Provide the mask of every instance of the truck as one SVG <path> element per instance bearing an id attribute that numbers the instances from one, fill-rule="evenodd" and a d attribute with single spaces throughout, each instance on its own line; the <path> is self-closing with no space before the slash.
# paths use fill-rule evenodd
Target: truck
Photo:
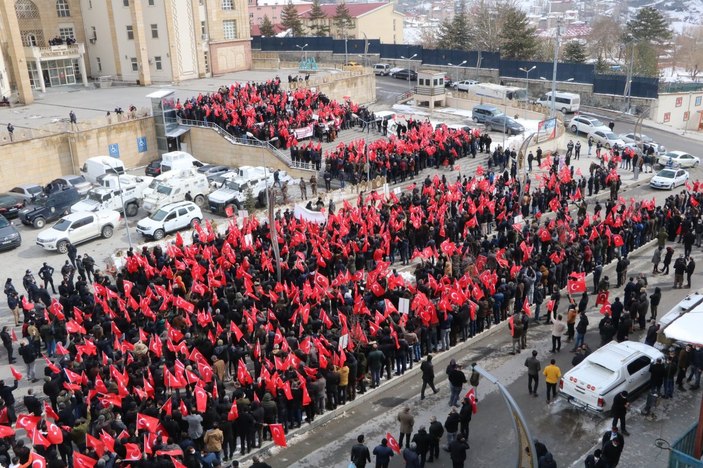
<path id="1" fill-rule="evenodd" d="M 108 156 L 96 156 L 87 159 L 80 170 L 81 174 L 85 177 L 86 180 L 92 183 L 96 183 L 98 178 L 103 175 L 111 173 L 118 174 L 124 174 L 125 170 L 124 163 L 119 159 Z"/>
<path id="2" fill-rule="evenodd" d="M 265 195 L 266 186 L 272 184 L 271 180 L 264 177 L 256 178 L 250 178 L 236 177 L 225 181 L 222 187 L 211 193 L 208 197 L 208 205 L 211 212 L 215 214 L 225 215 L 228 207 L 233 207 L 237 209 L 241 209 L 245 202 L 249 191 L 251 191 L 252 195 L 260 201 Z"/>
<path id="3" fill-rule="evenodd" d="M 102 179 L 103 185 L 92 189 L 88 193 L 87 197 L 75 204 L 71 208 L 71 212 L 92 212 L 102 210 L 113 210 L 122 213 L 124 204 L 124 210 L 127 217 L 131 217 L 136 215 L 142 199 L 144 191 L 154 178 L 148 177 L 120 176 L 119 186 L 117 183 L 117 176 L 110 176 Z"/>
<path id="4" fill-rule="evenodd" d="M 179 174 L 179 176 L 157 182 L 155 187 L 151 188 L 154 184 L 150 185 L 148 192 L 146 189 L 143 199 L 143 207 L 148 213 L 152 214 L 161 207 L 167 204 L 182 201 L 187 201 L 191 200 L 200 207 L 204 207 L 207 202 L 207 197 L 210 192 L 210 186 L 206 176 L 202 174 L 190 172 L 191 173 Z"/>
<path id="5" fill-rule="evenodd" d="M 196 168 L 203 166 L 203 163 L 198 160 L 189 153 L 182 151 L 172 151 L 172 152 L 163 153 L 161 161 L 161 174 L 173 170 L 189 169 L 194 167 Z"/>
<path id="6" fill-rule="evenodd" d="M 67 251 L 69 243 L 77 245 L 95 238 L 101 237 L 106 239 L 111 237 L 120 220 L 120 214 L 115 211 L 109 210 L 106 210 L 93 213 L 72 213 L 63 217 L 51 227 L 39 233 L 36 240 L 36 244 L 47 250 L 55 250 L 64 255 Z"/>
<path id="7" fill-rule="evenodd" d="M 468 91 L 480 97 L 482 96 L 500 100 L 528 101 L 527 89 L 511 86 L 507 86 L 491 83 L 478 83 L 473 85 L 468 86 Z"/>

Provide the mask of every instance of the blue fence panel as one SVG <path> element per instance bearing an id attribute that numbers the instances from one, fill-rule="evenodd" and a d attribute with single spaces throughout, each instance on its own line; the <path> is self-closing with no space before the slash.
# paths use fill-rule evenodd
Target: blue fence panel
<path id="1" fill-rule="evenodd" d="M 593 89 L 594 93 L 619 95 L 623 95 L 625 91 L 625 86 L 627 77 L 624 75 L 600 75 L 598 74 L 594 76 L 593 85 Z M 633 76 L 631 86 L 631 96 L 645 98 L 658 98 L 658 78 Z"/>
<path id="2" fill-rule="evenodd" d="M 399 44 L 381 44 L 380 52 L 381 58 L 400 59 L 404 57 L 408 58 L 416 55 L 413 60 L 422 60 L 423 54 L 423 50 L 422 46 Z"/>
<path id="3" fill-rule="evenodd" d="M 631 88 L 632 88 L 631 95 L 638 97 L 656 99 L 658 96 L 659 78 L 635 76 L 632 81 Z"/>
<path id="4" fill-rule="evenodd" d="M 306 51 L 333 51 L 333 39 L 330 37 L 289 37 L 285 38 L 267 37 L 260 37 L 261 51 L 295 51 L 300 49 L 296 46 L 304 47 L 307 43 Z"/>
<path id="5" fill-rule="evenodd" d="M 261 41 L 262 37 L 260 36 L 252 36 L 251 39 L 251 48 L 254 50 L 261 50 Z"/>
<path id="6" fill-rule="evenodd" d="M 333 53 L 338 54 L 344 54 L 345 52 L 349 54 L 363 54 L 366 46 L 366 41 L 358 39 L 352 39 L 346 40 L 340 39 L 342 40 L 334 40 L 333 47 Z"/>
<path id="7" fill-rule="evenodd" d="M 519 60 L 500 60 L 500 66 L 499 70 L 500 76 L 512 77 L 524 79 L 526 74 L 521 68 L 528 70 L 534 66 L 537 67 L 530 72 L 530 77 L 535 78 L 543 77 L 551 82 L 553 75 L 553 62 L 517 61 Z M 579 83 L 592 83 L 595 73 L 595 69 L 593 65 L 587 64 L 559 63 L 557 69 L 557 81 L 565 81 L 572 80 Z"/>

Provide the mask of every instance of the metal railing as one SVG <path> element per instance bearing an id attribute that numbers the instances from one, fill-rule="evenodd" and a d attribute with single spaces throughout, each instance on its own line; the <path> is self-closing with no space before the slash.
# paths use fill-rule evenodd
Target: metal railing
<path id="1" fill-rule="evenodd" d="M 694 452 L 695 441 L 698 424 L 696 422 L 684 435 L 674 442 L 671 448 L 669 459 L 669 468 L 699 468 L 703 467 L 703 462 L 697 459 L 693 456 Z"/>
<path id="2" fill-rule="evenodd" d="M 268 141 L 260 140 L 254 137 L 236 137 L 232 135 L 216 123 L 198 120 L 186 119 L 179 118 L 178 121 L 180 125 L 192 127 L 208 128 L 213 130 L 232 144 L 259 147 L 267 149 L 277 158 L 283 162 L 289 167 L 309 171 L 316 171 L 313 163 L 292 160 L 289 155 L 277 148 Z"/>

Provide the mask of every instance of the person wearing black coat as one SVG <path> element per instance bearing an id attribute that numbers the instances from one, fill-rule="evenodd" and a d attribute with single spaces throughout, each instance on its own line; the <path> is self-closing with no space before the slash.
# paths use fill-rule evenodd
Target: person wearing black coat
<path id="1" fill-rule="evenodd" d="M 445 422 L 444 427 L 447 433 L 447 447 L 456 439 L 458 433 L 460 421 L 460 417 L 455 407 L 452 407 L 448 416 Z"/>
<path id="2" fill-rule="evenodd" d="M 471 403 L 468 398 L 464 398 L 461 408 L 459 412 L 460 422 L 460 433 L 467 441 L 469 437 L 469 426 L 472 416 L 473 408 Z"/>
<path id="3" fill-rule="evenodd" d="M 428 461 L 432 463 L 435 458 L 439 458 L 440 451 L 439 449 L 440 445 L 440 441 L 444 433 L 444 429 L 441 422 L 437 421 L 436 417 L 432 415 L 430 426 L 429 425 L 430 444 Z"/>
<path id="4" fill-rule="evenodd" d="M 661 358 L 657 358 L 656 361 L 651 364 L 649 368 L 650 376 L 650 391 L 652 394 L 661 395 L 662 386 L 667 373 L 667 369 Z"/>
<path id="5" fill-rule="evenodd" d="M 609 438 L 606 442 L 605 437 L 612 431 L 609 431 L 604 437 L 604 441 L 602 451 L 602 457 L 606 460 L 608 468 L 613 468 L 617 466 L 624 447 L 624 440 L 620 434 L 618 436 Z"/>
<path id="6" fill-rule="evenodd" d="M 18 382 L 16 379 L 13 386 L 7 386 L 3 380 L 0 380 L 0 397 L 4 402 L 7 407 L 8 411 L 8 416 L 10 424 L 14 423 L 16 419 L 15 414 L 15 399 L 13 393 L 18 387 Z"/>
<path id="7" fill-rule="evenodd" d="M 13 348 L 11 336 L 8 331 L 8 327 L 5 326 L 0 333 L 0 339 L 2 339 L 3 345 L 6 349 L 8 356 L 9 364 L 13 364 L 16 360 L 13 357 Z"/>
<path id="8" fill-rule="evenodd" d="M 412 442 L 416 444 L 416 450 L 418 455 L 420 459 L 420 464 L 421 468 L 424 468 L 425 466 L 427 454 L 432 444 L 432 437 L 426 430 L 425 426 L 420 426 L 417 433 L 412 437 Z"/>
<path id="9" fill-rule="evenodd" d="M 33 394 L 34 390 L 30 388 L 27 395 L 23 398 L 23 402 L 28 412 L 37 416 L 41 416 L 43 411 L 43 406 L 40 400 Z"/>
<path id="10" fill-rule="evenodd" d="M 439 391 L 435 388 L 434 381 L 435 376 L 432 361 L 432 355 L 428 354 L 425 361 L 421 362 L 422 380 L 421 395 L 421 399 L 424 399 L 425 390 L 428 385 L 435 394 Z"/>
<path id="11" fill-rule="evenodd" d="M 449 444 L 450 457 L 452 461 L 453 468 L 463 468 L 467 456 L 466 452 L 469 448 L 469 446 L 465 439 L 463 435 L 459 435 L 458 437 Z"/>
<path id="12" fill-rule="evenodd" d="M 626 414 L 629 406 L 628 397 L 628 391 L 622 391 L 615 396 L 613 402 L 612 408 L 613 420 L 612 426 L 616 427 L 619 420 L 621 424 L 620 428 L 623 435 L 630 435 L 626 429 Z"/>
<path id="13" fill-rule="evenodd" d="M 365 468 L 366 464 L 371 462 L 370 453 L 369 449 L 364 443 L 364 434 L 357 436 L 357 444 L 354 445 L 351 450 L 351 461 L 356 468 Z"/>

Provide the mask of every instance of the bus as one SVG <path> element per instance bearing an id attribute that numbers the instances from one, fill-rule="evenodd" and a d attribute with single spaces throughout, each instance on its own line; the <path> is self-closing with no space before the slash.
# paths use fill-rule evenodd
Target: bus
<path id="1" fill-rule="evenodd" d="M 502 100 L 527 101 L 527 90 L 523 88 L 511 86 L 506 86 L 490 83 L 480 83 L 469 86 L 468 91 L 478 96 L 482 96 Z"/>
<path id="2" fill-rule="evenodd" d="M 558 91 L 554 93 L 555 99 L 555 108 L 565 114 L 570 113 L 578 112 L 580 108 L 580 95 L 575 93 L 561 92 Z M 540 97 L 536 102 L 536 103 L 546 107 L 551 108 L 552 104 L 552 93 L 549 92 Z"/>

